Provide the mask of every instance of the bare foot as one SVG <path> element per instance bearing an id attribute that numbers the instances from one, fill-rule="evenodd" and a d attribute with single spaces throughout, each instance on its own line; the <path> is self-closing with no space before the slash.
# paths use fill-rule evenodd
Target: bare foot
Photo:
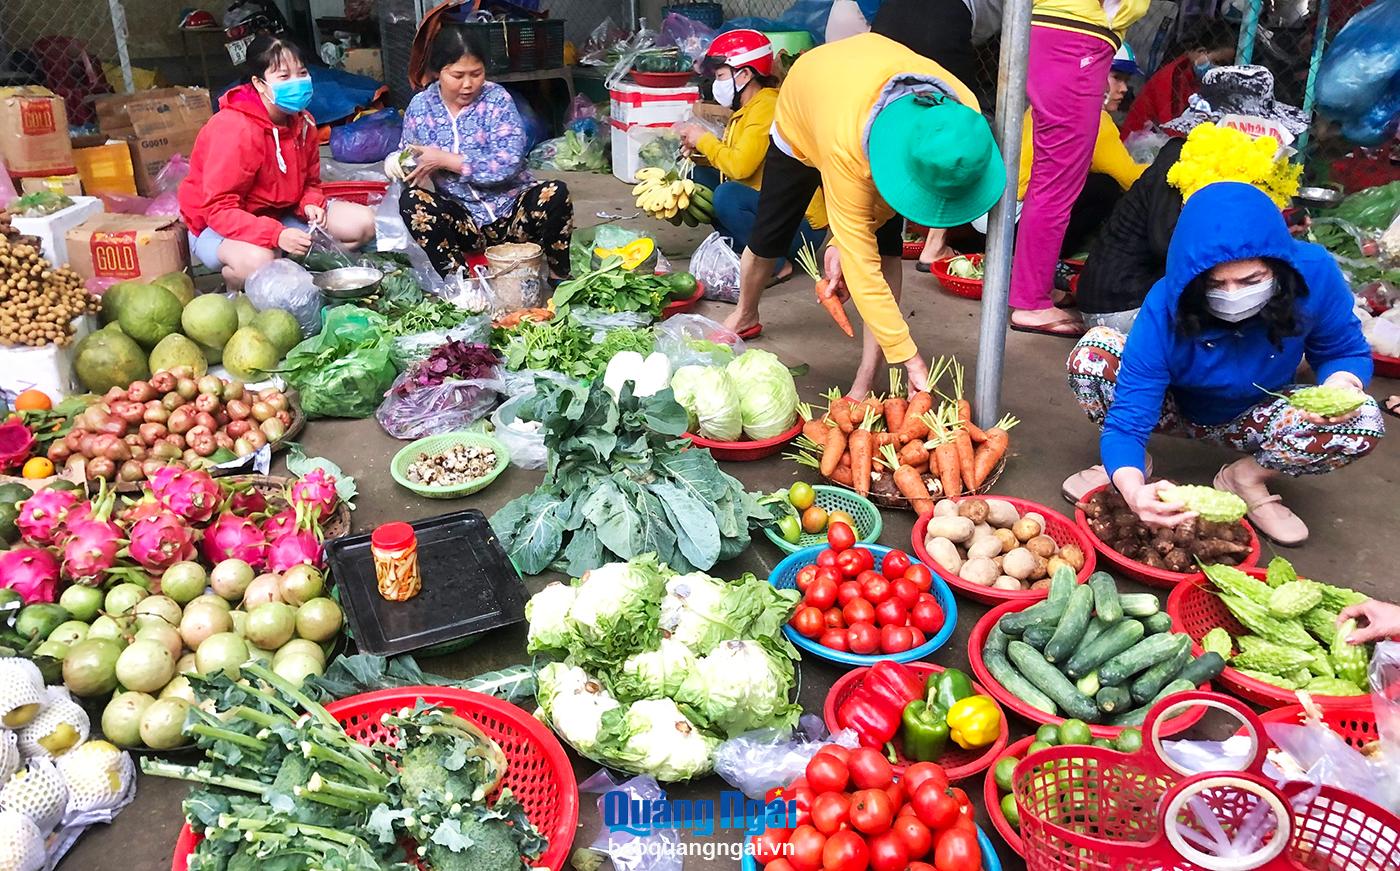
<path id="1" fill-rule="evenodd" d="M 1393 415 L 1400 416 L 1400 395 L 1391 395 L 1384 401 L 1383 406 L 1385 411 Z"/>
<path id="2" fill-rule="evenodd" d="M 750 312 L 737 307 L 724 322 L 724 326 L 735 334 L 759 324 L 759 319 L 757 312 Z"/>

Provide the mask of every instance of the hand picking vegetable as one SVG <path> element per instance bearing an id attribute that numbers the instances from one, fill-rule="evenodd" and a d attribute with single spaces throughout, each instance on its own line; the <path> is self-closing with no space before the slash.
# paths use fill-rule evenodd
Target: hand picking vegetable
<path id="1" fill-rule="evenodd" d="M 1194 572 L 1198 561 L 1235 565 L 1241 562 L 1251 553 L 1250 534 L 1241 521 L 1219 523 L 1203 516 L 1170 528 L 1150 526 L 1142 522 L 1114 487 L 1107 487 L 1094 493 L 1076 506 L 1086 515 L 1090 532 L 1110 548 L 1126 557 L 1153 568 L 1182 573 Z M 1219 505 L 1210 504 L 1207 511 L 1223 510 Z"/>
<path id="2" fill-rule="evenodd" d="M 815 290 L 818 301 L 826 310 L 840 329 L 849 337 L 854 337 L 854 331 L 841 300 L 837 298 L 833 289 L 823 275 L 818 264 L 815 251 L 809 242 L 799 252 L 796 259 L 801 267 L 815 282 Z"/>
<path id="3" fill-rule="evenodd" d="M 1233 523 L 1242 519 L 1247 512 L 1247 505 L 1238 495 L 1211 487 L 1195 485 L 1178 485 L 1161 489 L 1158 494 L 1162 501 L 1186 506 L 1188 510 L 1195 512 L 1204 520 L 1217 523 Z"/>

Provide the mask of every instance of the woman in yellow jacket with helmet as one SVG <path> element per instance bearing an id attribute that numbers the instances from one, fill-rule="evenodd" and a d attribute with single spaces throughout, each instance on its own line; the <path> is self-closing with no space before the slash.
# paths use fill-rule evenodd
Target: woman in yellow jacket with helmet
<path id="1" fill-rule="evenodd" d="M 715 230 L 729 238 L 736 253 L 742 253 L 753 230 L 769 139 L 778 99 L 774 69 L 774 51 L 770 40 L 758 31 L 743 29 L 723 33 L 712 41 L 706 56 L 707 75 L 713 79 L 713 97 L 720 106 L 734 111 L 720 138 L 699 124 L 687 123 L 677 130 L 688 153 L 702 157 L 709 167 L 698 167 L 694 180 L 714 189 Z M 825 234 L 826 218 L 819 190 L 813 197 L 784 260 L 780 261 L 773 275 L 778 282 L 790 277 L 794 268 L 790 261 L 804 244 L 819 245 Z"/>

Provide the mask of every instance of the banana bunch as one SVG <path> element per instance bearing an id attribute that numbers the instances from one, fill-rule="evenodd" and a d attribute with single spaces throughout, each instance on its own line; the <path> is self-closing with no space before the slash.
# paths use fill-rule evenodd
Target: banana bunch
<path id="1" fill-rule="evenodd" d="M 649 166 L 638 171 L 637 176 L 638 182 L 631 191 L 636 198 L 636 206 L 650 216 L 664 220 L 676 225 L 683 223 L 692 227 L 713 222 L 713 191 L 676 172 Z"/>

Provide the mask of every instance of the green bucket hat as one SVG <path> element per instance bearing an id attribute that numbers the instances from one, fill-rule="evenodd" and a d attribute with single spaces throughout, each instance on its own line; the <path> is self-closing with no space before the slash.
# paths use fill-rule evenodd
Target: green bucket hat
<path id="1" fill-rule="evenodd" d="M 1002 195 L 1006 180 L 1002 157 L 983 115 L 949 97 L 923 92 L 899 98 L 880 110 L 870 128 L 868 147 L 872 177 L 878 192 L 899 215 L 926 227 L 955 227 L 987 213 Z"/>

